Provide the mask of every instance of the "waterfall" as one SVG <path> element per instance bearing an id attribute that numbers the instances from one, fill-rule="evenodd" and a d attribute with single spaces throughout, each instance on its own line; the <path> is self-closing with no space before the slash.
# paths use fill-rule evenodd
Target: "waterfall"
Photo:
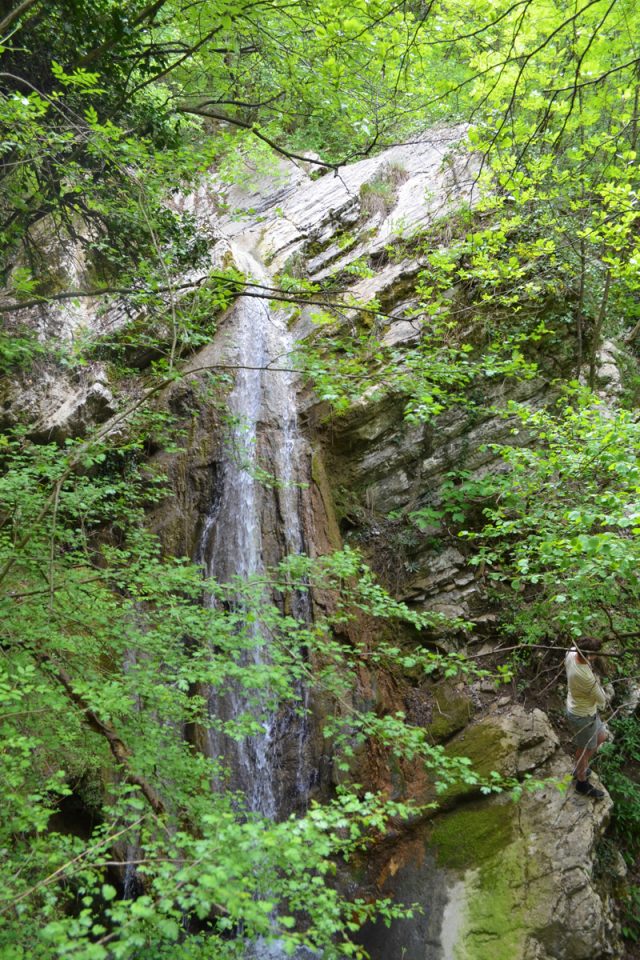
<path id="1" fill-rule="evenodd" d="M 224 584 L 236 576 L 246 578 L 265 570 L 265 546 L 263 532 L 265 517 L 270 516 L 280 544 L 276 558 L 271 543 L 269 561 L 302 552 L 304 547 L 300 510 L 301 441 L 297 429 L 294 373 L 277 369 L 290 366 L 291 338 L 284 313 L 272 311 L 265 299 L 240 297 L 225 325 L 223 335 L 227 338 L 225 362 L 237 367 L 234 386 L 228 399 L 227 453 L 218 494 L 203 525 L 198 554 L 208 576 Z M 243 793 L 248 810 L 273 818 L 289 812 L 295 804 L 283 797 L 280 770 L 284 735 L 297 746 L 297 791 L 304 791 L 304 720 L 291 712 L 286 716 L 266 709 L 267 691 L 263 703 L 256 708 L 262 713 L 262 732 L 236 740 L 214 729 L 209 734 L 209 752 L 212 757 L 222 756 L 231 773 L 231 786 Z M 210 715 L 228 722 L 248 712 L 247 697 L 238 686 L 223 692 L 210 693 Z M 251 628 L 251 649 L 245 654 L 247 664 L 258 666 L 269 663 L 269 636 L 257 625 Z M 256 281 L 267 285 L 270 279 L 255 257 L 236 243 L 232 247 L 237 266 Z M 267 468 L 272 482 L 260 483 L 259 450 L 270 452 Z M 305 618 L 304 600 L 300 599 L 295 615 Z"/>

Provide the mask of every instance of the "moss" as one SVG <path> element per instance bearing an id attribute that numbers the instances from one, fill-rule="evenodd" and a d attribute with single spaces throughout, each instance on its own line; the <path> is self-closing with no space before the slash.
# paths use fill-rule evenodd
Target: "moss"
<path id="1" fill-rule="evenodd" d="M 524 858 L 526 854 L 523 842 L 519 841 L 489 863 L 481 867 L 468 892 L 466 908 L 461 931 L 462 935 L 454 951 L 455 960 L 514 960 L 523 955 L 525 938 L 531 926 L 531 913 L 526 895 Z"/>
<path id="2" fill-rule="evenodd" d="M 472 709 L 472 703 L 468 696 L 455 690 L 451 684 L 445 683 L 438 686 L 434 692 L 433 720 L 428 724 L 429 735 L 436 741 L 441 741 L 465 727 L 469 720 Z"/>
<path id="3" fill-rule="evenodd" d="M 457 736 L 446 745 L 445 754 L 450 757 L 468 757 L 471 761 L 471 771 L 481 778 L 487 778 L 494 771 L 504 776 L 513 775 L 515 771 L 514 758 L 516 749 L 513 740 L 501 727 L 489 721 L 482 721 L 464 729 L 464 732 Z M 457 783 L 448 787 L 441 796 L 444 801 L 476 792 L 477 786 L 473 784 Z"/>
<path id="4" fill-rule="evenodd" d="M 465 871 L 464 887 L 456 907 L 453 953 L 454 960 L 515 960 L 523 955 L 525 936 L 531 925 L 531 914 L 536 912 L 535 905 L 528 903 L 525 871 L 527 854 L 523 839 L 515 834 L 517 808 L 502 801 L 484 801 L 440 817 L 434 826 L 431 837 L 439 864 L 453 870 Z"/>
<path id="5" fill-rule="evenodd" d="M 301 251 L 297 250 L 288 257 L 283 266 L 278 280 L 282 281 L 282 279 L 287 277 L 297 279 L 306 279 L 307 270 L 306 269 L 306 260 Z"/>
<path id="6" fill-rule="evenodd" d="M 324 509 L 326 520 L 326 533 L 330 546 L 334 549 L 342 549 L 342 537 L 335 517 L 334 500 L 322 457 L 318 449 L 314 449 L 311 458 L 311 473 L 312 479 L 319 492 Z"/>
<path id="7" fill-rule="evenodd" d="M 373 179 L 362 184 L 359 191 L 361 207 L 364 217 L 369 217 L 379 214 L 386 216 L 393 208 L 397 200 L 399 186 L 408 178 L 408 174 L 400 164 L 385 164 L 376 174 Z"/>
<path id="8" fill-rule="evenodd" d="M 324 466 L 317 450 L 313 450 L 311 457 L 311 477 L 314 483 L 319 487 L 326 482 L 326 478 L 324 470 Z"/>
<path id="9" fill-rule="evenodd" d="M 446 752 L 448 756 L 466 756 L 472 761 L 474 771 L 482 776 L 487 776 L 494 770 L 504 775 L 513 773 L 512 764 L 515 746 L 511 738 L 500 726 L 488 721 L 482 721 L 476 724 L 466 728 L 464 732 L 447 745 Z"/>
<path id="10" fill-rule="evenodd" d="M 443 918 L 443 928 L 449 942 L 449 955 L 456 960 L 516 960 L 524 955 L 526 938 L 552 911 L 555 895 L 552 874 L 538 867 L 534 884 L 528 879 L 527 870 L 531 855 L 524 836 L 518 827 L 519 810 L 517 806 L 502 798 L 474 803 L 437 817 L 432 827 L 429 842 L 435 849 L 437 861 L 441 867 L 463 874 L 462 881 L 451 888 L 452 906 L 449 917 Z"/>
<path id="11" fill-rule="evenodd" d="M 433 827 L 429 842 L 435 846 L 438 864 L 451 869 L 467 869 L 489 859 L 508 846 L 513 837 L 514 815 L 512 806 L 484 801 L 472 804 L 438 817 Z"/>

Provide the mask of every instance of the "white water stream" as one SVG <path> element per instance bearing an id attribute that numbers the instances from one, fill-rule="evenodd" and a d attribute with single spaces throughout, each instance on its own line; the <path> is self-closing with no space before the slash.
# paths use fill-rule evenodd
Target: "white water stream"
<path id="1" fill-rule="evenodd" d="M 300 511 L 301 441 L 298 434 L 294 374 L 278 368 L 290 367 L 291 340 L 284 313 L 271 311 L 265 299 L 240 297 L 224 327 L 228 341 L 225 362 L 237 367 L 234 386 L 229 397 L 228 454 L 223 468 L 220 492 L 205 521 L 200 541 L 199 556 L 208 576 L 223 584 L 236 576 L 244 578 L 261 573 L 265 569 L 263 527 L 271 515 L 272 540 L 280 540 L 279 557 L 301 553 L 304 545 Z M 304 720 L 266 709 L 267 690 L 262 704 L 251 703 L 239 684 L 221 693 L 213 692 L 210 698 L 210 715 L 228 722 L 250 712 L 261 715 L 262 732 L 237 740 L 213 730 L 209 737 L 210 756 L 223 758 L 231 773 L 231 786 L 244 794 L 247 810 L 275 818 L 293 805 L 283 800 L 280 768 L 283 736 L 296 738 L 299 757 L 298 790 L 302 788 Z M 245 654 L 245 664 L 257 667 L 269 663 L 269 636 L 259 624 L 250 629 L 251 647 Z M 267 285 L 270 279 L 255 257 L 237 244 L 232 247 L 236 265 L 255 281 Z M 259 463 L 258 450 L 272 451 L 268 463 Z M 268 483 L 260 482 L 259 471 L 265 469 L 270 475 Z M 271 555 L 275 544 L 269 543 Z"/>

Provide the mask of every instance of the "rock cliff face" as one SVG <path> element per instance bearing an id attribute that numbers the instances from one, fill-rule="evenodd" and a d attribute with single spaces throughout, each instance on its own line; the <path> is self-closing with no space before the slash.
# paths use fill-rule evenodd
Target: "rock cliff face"
<path id="1" fill-rule="evenodd" d="M 420 905 L 414 920 L 365 930 L 364 943 L 374 960 L 588 960 L 621 956 L 608 892 L 596 875 L 597 848 L 607 824 L 610 801 L 595 805 L 568 786 L 572 763 L 546 714 L 494 689 L 371 675 L 355 695 L 371 699 L 384 710 L 402 710 L 453 755 L 467 755 L 480 772 L 552 781 L 524 793 L 520 801 L 462 791 L 448 793 L 426 819 L 381 840 L 358 875 L 362 892 L 381 892 Z M 317 282 L 365 257 L 373 272 L 342 291 L 363 301 L 376 295 L 387 313 L 386 342 L 409 346 L 418 331 L 404 315 L 420 258 L 388 259 L 382 252 L 474 200 L 474 170 L 455 148 L 462 131 L 445 130 L 418 144 L 393 149 L 314 180 L 304 168 L 281 162 L 276 174 L 254 171 L 249 184 L 224 190 L 214 177 L 178 203 L 192 211 L 212 237 L 212 264 L 251 257 L 266 271 L 254 281 L 268 287 L 284 269 Z M 359 545 L 394 593 L 417 607 L 475 620 L 490 650 L 493 610 L 461 547 L 424 538 L 407 542 L 391 514 L 436 501 L 447 470 L 460 467 L 480 473 L 496 466 L 482 445 L 501 440 L 509 429 L 503 420 L 486 416 L 478 420 L 459 412 L 443 414 L 432 427 L 408 425 L 399 402 L 372 394 L 361 398 L 344 417 L 326 422 L 324 409 L 299 385 L 300 436 L 295 479 L 308 487 L 297 495 L 300 530 L 298 547 L 316 556 L 328 552 L 349 538 Z M 179 419 L 187 438 L 180 454 L 155 453 L 173 480 L 173 497 L 149 517 L 168 551 L 196 558 L 212 505 L 223 496 L 229 427 L 206 389 L 203 371 L 228 359 L 235 346 L 230 335 L 238 316 L 231 308 L 210 345 L 186 361 L 186 377 L 166 390 L 161 400 Z M 28 414 L 39 438 L 82 435 L 88 424 L 108 420 L 114 414 L 113 385 L 98 365 L 74 381 L 49 367 L 44 384 L 13 383 L 2 398 L 5 423 Z M 292 547 L 286 521 L 292 508 L 276 484 L 260 501 L 263 562 L 276 560 Z M 394 795 L 433 801 L 432 788 L 419 771 L 374 767 L 361 757 L 359 775 Z M 329 791 L 335 777 L 318 729 L 305 739 L 306 791 Z M 277 460 L 281 411 L 265 401 L 255 413 L 256 443 L 269 465 Z M 71 336 L 76 324 L 127 323 L 117 304 L 98 320 L 86 301 L 80 315 L 64 317 Z M 300 788 L 292 751 L 279 751 L 284 795 Z M 519 398 L 533 405 L 543 402 L 547 387 L 542 377 L 519 386 Z M 314 330 L 309 309 L 293 319 L 291 336 L 302 338 Z M 288 365 L 273 351 L 263 362 L 262 381 Z"/>
<path id="2" fill-rule="evenodd" d="M 441 811 L 396 844 L 378 853 L 375 863 L 376 883 L 383 891 L 392 890 L 406 902 L 417 902 L 423 909 L 414 921 L 367 930 L 364 940 L 373 957 L 398 958 L 409 956 L 426 960 L 549 960 L 616 956 L 617 936 L 607 895 L 594 884 L 593 867 L 597 845 L 610 813 L 610 800 L 594 808 L 592 802 L 570 791 L 562 792 L 552 785 L 525 794 L 517 804 L 500 796 L 488 799 L 469 798 Z M 449 747 L 470 756 L 478 770 L 518 774 L 531 771 L 537 777 L 566 782 L 567 759 L 558 749 L 558 741 L 546 715 L 539 710 L 527 711 L 515 703 L 489 712 L 456 736 Z"/>

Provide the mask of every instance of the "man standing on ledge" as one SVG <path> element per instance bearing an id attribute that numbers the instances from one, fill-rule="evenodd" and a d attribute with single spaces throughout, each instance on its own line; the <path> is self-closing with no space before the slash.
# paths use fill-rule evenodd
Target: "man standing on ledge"
<path id="1" fill-rule="evenodd" d="M 565 661 L 568 687 L 567 698 L 567 717 L 576 749 L 576 766 L 574 772 L 577 792 L 598 799 L 604 798 L 604 792 L 591 784 L 588 779 L 590 772 L 589 761 L 607 737 L 606 728 L 598 716 L 597 710 L 603 708 L 606 704 L 605 694 L 590 665 L 601 646 L 601 641 L 592 637 L 584 637 L 566 654 Z"/>

